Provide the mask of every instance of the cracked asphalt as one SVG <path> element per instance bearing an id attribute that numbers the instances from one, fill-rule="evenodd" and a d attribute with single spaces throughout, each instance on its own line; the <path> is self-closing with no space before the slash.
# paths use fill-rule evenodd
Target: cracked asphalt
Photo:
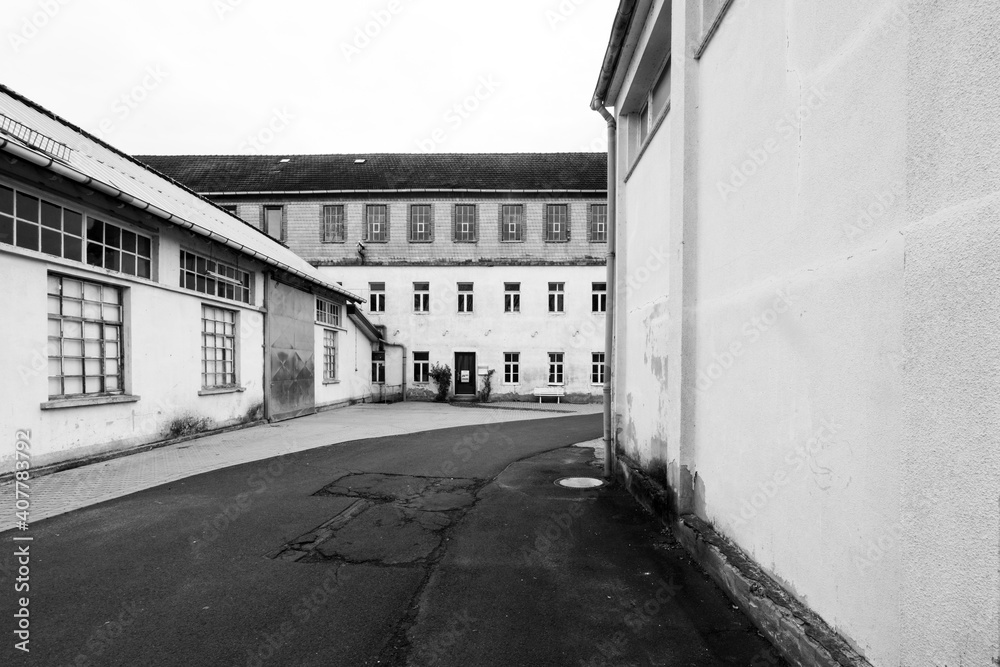
<path id="1" fill-rule="evenodd" d="M 749 667 L 785 664 L 668 534 L 616 486 L 581 491 L 554 485 L 559 476 L 600 476 L 591 449 L 568 446 L 600 436 L 600 414 L 454 428 L 342 443 L 214 471 L 49 519 L 33 526 L 31 585 L 32 652 L 28 658 L 4 642 L 2 664 L 75 665 L 293 665 L 297 666 L 432 665 L 745 665 Z M 4 556 L 0 616 L 11 620 L 15 602 L 10 555 Z"/>

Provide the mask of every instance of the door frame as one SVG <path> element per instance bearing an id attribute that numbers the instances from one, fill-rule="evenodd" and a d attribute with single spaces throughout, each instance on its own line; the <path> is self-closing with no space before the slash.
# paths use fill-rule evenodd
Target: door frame
<path id="1" fill-rule="evenodd" d="M 453 378 L 454 386 L 454 392 L 456 396 L 476 396 L 477 382 L 476 378 L 477 368 L 476 363 L 478 354 L 474 351 L 454 351 L 455 370 Z M 472 362 L 470 371 L 471 377 L 471 382 L 472 390 L 468 393 L 459 393 L 458 389 L 459 383 L 459 372 L 460 374 L 458 359 L 460 355 L 467 356 L 471 356 Z"/>

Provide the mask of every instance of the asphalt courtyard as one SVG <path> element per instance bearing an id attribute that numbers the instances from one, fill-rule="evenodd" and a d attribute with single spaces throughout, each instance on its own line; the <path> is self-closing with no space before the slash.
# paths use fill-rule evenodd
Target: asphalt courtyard
<path id="1" fill-rule="evenodd" d="M 246 460 L 187 476 L 161 465 L 161 476 L 176 477 L 156 486 L 147 478 L 139 491 L 56 513 L 24 530 L 0 533 L 7 554 L 0 563 L 0 615 L 6 622 L 2 664 L 84 665 L 782 665 L 773 650 L 675 542 L 616 485 L 579 491 L 555 485 L 559 477 L 601 475 L 592 443 L 600 434 L 601 414 L 535 413 L 440 406 L 408 407 L 353 411 L 355 416 L 379 416 L 374 432 L 396 419 L 414 432 L 342 440 L 346 429 L 329 430 L 332 421 L 350 419 L 349 411 L 236 432 Z M 15 649 L 23 597 L 29 598 L 30 654 Z M 29 562 L 28 589 L 15 593 L 22 561 Z M 192 440 L 188 447 L 234 448 L 223 433 L 214 445 Z M 454 420 L 473 422 L 429 431 L 418 429 Z M 26 546 L 30 557 L 14 555 Z M 120 458 L 110 468 L 129 465 Z"/>

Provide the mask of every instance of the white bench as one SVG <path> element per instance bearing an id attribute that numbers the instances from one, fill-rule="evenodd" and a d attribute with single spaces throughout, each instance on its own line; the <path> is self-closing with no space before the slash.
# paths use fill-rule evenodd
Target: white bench
<path id="1" fill-rule="evenodd" d="M 533 395 L 539 398 L 539 403 L 542 403 L 542 399 L 545 397 L 555 397 L 557 403 L 561 403 L 561 397 L 565 396 L 565 388 L 560 386 L 549 386 L 545 387 L 541 387 L 533 389 Z"/>

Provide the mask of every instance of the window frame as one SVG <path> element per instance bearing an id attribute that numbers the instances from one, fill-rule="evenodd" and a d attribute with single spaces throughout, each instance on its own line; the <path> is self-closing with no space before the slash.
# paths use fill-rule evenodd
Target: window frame
<path id="1" fill-rule="evenodd" d="M 383 203 L 370 203 L 365 205 L 364 214 L 364 241 L 371 243 L 388 243 L 390 239 L 390 205 Z M 372 232 L 372 227 L 373 221 L 371 217 L 372 212 L 376 211 L 380 209 L 384 212 L 384 216 L 383 220 L 374 222 L 383 226 L 383 230 L 378 239 L 374 238 Z"/>
<path id="2" fill-rule="evenodd" d="M 430 378 L 429 374 L 430 366 L 430 360 L 429 351 L 413 351 L 413 365 L 412 369 L 413 373 L 412 377 L 414 384 L 430 384 Z M 423 355 L 423 358 L 418 359 L 418 355 Z"/>
<path id="3" fill-rule="evenodd" d="M 607 282 L 592 282 L 592 301 L 591 305 L 593 314 L 603 314 L 607 312 Z"/>
<path id="4" fill-rule="evenodd" d="M 268 236 L 283 243 L 287 240 L 287 215 L 286 206 L 282 204 L 262 204 L 261 230 Z M 279 236 L 276 237 L 271 234 L 269 229 L 268 212 L 278 210 L 281 216 L 279 223 Z"/>
<path id="5" fill-rule="evenodd" d="M 224 260 L 208 257 L 181 247 L 179 254 L 180 269 L 179 274 L 179 286 L 183 289 L 200 294 L 229 301 L 250 305 L 254 305 L 254 292 L 255 272 L 245 270 L 240 268 L 238 263 L 231 264 Z M 214 264 L 217 269 L 221 268 L 230 270 L 233 274 L 244 279 L 236 285 L 237 279 L 216 271 L 214 276 L 209 275 L 209 264 Z M 219 290 L 224 284 L 232 288 L 233 296 L 228 296 L 228 290 L 219 295 Z M 198 273 L 198 260 L 204 261 L 206 273 L 202 274 Z M 194 269 L 189 269 L 185 260 L 189 256 L 194 258 Z M 198 289 L 198 277 L 204 278 L 205 290 Z M 206 291 L 209 281 L 215 283 L 216 289 L 212 292 Z M 194 278 L 194 287 L 188 286 L 187 277 Z M 245 299 L 236 298 L 240 293 L 245 293 Z M 226 280 L 219 280 L 220 276 Z"/>
<path id="6" fill-rule="evenodd" d="M 376 385 L 383 385 L 386 383 L 385 378 L 385 359 L 372 359 L 371 361 L 371 384 Z"/>
<path id="7" fill-rule="evenodd" d="M 452 239 L 454 243 L 478 243 L 479 214 L 479 207 L 477 204 L 461 203 L 455 203 L 452 207 L 452 214 L 453 230 Z M 472 213 L 472 221 L 459 221 L 459 208 L 464 209 L 471 209 Z M 471 232 L 465 234 L 466 238 L 459 238 L 459 224 L 471 224 Z M 467 237 L 471 234 L 471 238 Z"/>
<path id="8" fill-rule="evenodd" d="M 608 224 L 608 203 L 593 203 L 588 206 L 588 242 L 593 243 L 607 243 L 609 227 Z M 598 209 L 603 209 L 602 217 L 597 215 Z M 598 234 L 598 225 L 602 226 Z"/>
<path id="9" fill-rule="evenodd" d="M 545 243 L 568 243 L 571 239 L 571 206 L 567 203 L 546 203 L 544 208 L 543 231 L 543 238 Z M 565 212 L 565 220 L 555 220 L 551 217 L 553 213 L 560 210 Z M 565 224 L 560 232 L 555 233 L 553 225 Z"/>
<path id="10" fill-rule="evenodd" d="M 237 333 L 239 329 L 239 311 L 213 304 L 202 303 L 201 318 L 202 325 L 201 330 L 202 349 L 201 360 L 201 391 L 213 391 L 239 388 L 239 337 Z M 208 350 L 223 350 L 223 371 L 208 372 L 209 363 L 218 363 L 220 358 L 208 359 Z M 232 322 L 208 318 L 206 313 L 210 310 L 232 315 Z M 210 332 L 206 329 L 208 322 L 223 325 L 223 332 L 220 337 L 218 330 Z M 208 346 L 207 341 L 210 336 L 214 338 L 222 338 L 224 347 Z M 208 383 L 208 376 L 223 376 L 223 383 Z M 225 371 L 227 361 L 232 364 L 232 372 Z M 232 356 L 230 361 L 224 357 L 227 349 Z M 231 327 L 232 333 L 226 333 L 226 325 Z M 231 348 L 225 345 L 226 341 L 231 341 Z M 232 382 L 226 382 L 231 377 Z"/>
<path id="11" fill-rule="evenodd" d="M 413 312 L 416 314 L 426 314 L 430 312 L 430 282 L 413 282 L 413 289 L 414 298 L 413 303 Z"/>
<path id="12" fill-rule="evenodd" d="M 504 372 L 502 385 L 520 385 L 520 352 L 504 352 Z"/>
<path id="13" fill-rule="evenodd" d="M 409 208 L 408 223 L 408 241 L 411 243 L 432 243 L 434 240 L 434 208 L 433 204 L 411 204 Z M 426 238 L 418 238 L 415 232 L 415 224 L 426 223 Z M 421 221 L 415 220 L 415 214 L 419 208 L 421 210 L 426 209 L 427 217 L 426 221 Z"/>
<path id="14" fill-rule="evenodd" d="M 549 352 L 548 355 L 549 364 L 548 369 L 548 386 L 565 386 L 565 352 Z"/>
<path id="15" fill-rule="evenodd" d="M 461 314 L 470 314 L 474 313 L 474 283 L 468 282 L 457 283 L 458 304 L 458 308 L 457 312 Z"/>
<path id="16" fill-rule="evenodd" d="M 386 301 L 386 290 L 384 282 L 369 282 L 369 313 L 385 313 Z M 382 285 L 381 289 L 376 289 L 376 285 Z"/>
<path id="17" fill-rule="evenodd" d="M 605 360 L 605 352 L 592 352 L 591 369 L 591 385 L 604 385 L 605 383 L 607 367 Z"/>
<path id="18" fill-rule="evenodd" d="M 337 383 L 340 381 L 339 376 L 339 351 L 338 330 L 323 327 L 323 383 Z"/>
<path id="19" fill-rule="evenodd" d="M 565 282 L 548 282 L 548 296 L 547 305 L 549 314 L 565 314 Z"/>
<path id="20" fill-rule="evenodd" d="M 320 209 L 320 221 L 321 243 L 328 243 L 333 244 L 346 243 L 346 212 L 344 204 L 323 204 Z M 329 214 L 339 211 L 339 220 Z M 339 234 L 335 233 L 339 230 Z"/>
<path id="21" fill-rule="evenodd" d="M 521 243 L 525 242 L 524 205 L 522 204 L 500 204 L 499 209 L 499 239 L 501 243 Z M 517 213 L 516 222 L 513 223 L 516 230 L 516 238 L 507 238 L 507 232 L 510 224 L 505 217 L 506 209 L 516 209 Z"/>
<path id="22" fill-rule="evenodd" d="M 316 297 L 315 322 L 327 326 L 337 328 L 342 328 L 342 309 L 340 304 L 321 297 Z"/>
<path id="23" fill-rule="evenodd" d="M 520 287 L 521 283 L 504 282 L 504 312 L 513 314 L 521 312 L 521 292 Z M 513 289 L 509 286 L 515 286 Z"/>

